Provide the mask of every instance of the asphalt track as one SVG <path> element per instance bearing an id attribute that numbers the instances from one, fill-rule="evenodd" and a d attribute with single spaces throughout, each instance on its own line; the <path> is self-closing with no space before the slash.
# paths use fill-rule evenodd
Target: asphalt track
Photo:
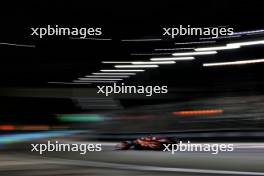
<path id="1" fill-rule="evenodd" d="M 30 152 L 30 148 L 24 149 L 21 144 L 19 149 L 4 151 L 0 151 L 0 171 L 1 175 L 12 175 L 16 176 L 25 175 L 41 176 L 52 175 L 115 175 L 138 175 L 143 176 L 168 175 L 264 175 L 264 143 L 236 143 L 234 152 L 223 152 L 216 155 L 204 152 L 179 152 L 173 155 L 167 152 L 157 151 L 114 151 L 113 149 L 114 143 L 105 142 L 103 145 L 103 152 L 90 152 L 85 155 L 81 155 L 76 152 L 51 152 L 40 155 L 35 152 Z"/>

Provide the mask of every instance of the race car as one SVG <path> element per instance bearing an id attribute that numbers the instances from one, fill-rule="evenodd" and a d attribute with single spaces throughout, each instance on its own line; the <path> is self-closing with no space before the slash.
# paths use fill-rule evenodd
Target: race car
<path id="1" fill-rule="evenodd" d="M 142 137 L 135 140 L 130 141 L 126 141 L 122 142 L 121 143 L 116 145 L 116 149 L 119 150 L 127 150 L 131 149 L 138 150 L 162 150 L 165 148 L 164 144 L 174 144 L 178 142 L 173 138 L 165 137 L 148 136 L 146 137 Z"/>

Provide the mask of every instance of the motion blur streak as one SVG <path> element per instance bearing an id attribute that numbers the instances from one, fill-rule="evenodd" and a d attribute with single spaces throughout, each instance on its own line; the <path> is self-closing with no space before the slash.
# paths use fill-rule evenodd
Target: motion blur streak
<path id="1" fill-rule="evenodd" d="M 252 172 L 224 170 L 203 169 L 182 168 L 168 167 L 151 166 L 141 165 L 127 164 L 109 163 L 105 162 L 85 161 L 87 162 L 72 160 L 68 159 L 64 159 L 50 158 L 53 159 L 49 161 L 45 161 L 46 163 L 55 164 L 59 164 L 57 163 L 68 165 L 92 167 L 98 167 L 113 168 L 123 170 L 131 170 L 146 171 L 167 172 L 184 173 L 207 174 L 211 174 L 232 175 L 245 175 L 249 176 L 250 175 L 255 176 L 259 176 L 259 175 L 263 176 L 264 174 L 263 172 Z"/>
<path id="2" fill-rule="evenodd" d="M 195 110 L 185 111 L 181 111 L 173 112 L 173 115 L 184 116 L 193 116 L 208 115 L 215 115 L 220 114 L 224 112 L 223 110 L 213 109 L 215 110 Z"/>
<path id="3" fill-rule="evenodd" d="M 7 131 L 15 130 L 15 126 L 11 125 L 0 125 L 0 130 Z"/>
<path id="4" fill-rule="evenodd" d="M 120 119 L 124 120 L 139 119 L 143 119 L 141 120 L 145 119 L 149 119 L 147 120 L 154 119 L 158 118 L 158 116 L 152 115 L 141 115 L 139 116 L 121 116 L 113 117 L 114 120 L 119 120 Z"/>
<path id="5" fill-rule="evenodd" d="M 203 66 L 205 67 L 220 66 L 236 65 L 251 64 L 260 63 L 264 62 L 264 59 L 254 59 L 250 60 L 243 60 L 239 61 L 225 62 L 208 63 L 204 63 Z"/>
<path id="6" fill-rule="evenodd" d="M 40 131 L 44 130 L 48 130 L 51 128 L 47 125 L 27 125 L 23 126 L 17 127 L 18 130 L 32 130 L 32 131 L 36 130 L 40 130 Z"/>
<path id="7" fill-rule="evenodd" d="M 59 115 L 57 118 L 62 121 L 67 122 L 94 122 L 103 121 L 104 119 L 105 118 L 101 116 L 96 114 L 69 114 L 67 115 Z"/>
<path id="8" fill-rule="evenodd" d="M 56 126 L 40 125 L 16 125 L 18 126 L 10 125 L 0 125 L 0 131 L 39 131 L 52 130 L 61 129 L 65 129 L 68 127 L 64 126 Z"/>
<path id="9" fill-rule="evenodd" d="M 176 56 L 187 56 L 202 55 L 206 55 L 217 54 L 217 51 L 203 51 L 201 52 L 190 52 L 178 53 L 174 53 L 171 55 Z"/>
<path id="10" fill-rule="evenodd" d="M 19 142 L 28 141 L 32 140 L 45 138 L 52 137 L 67 136 L 73 134 L 81 132 L 79 131 L 56 131 L 52 132 L 38 132 L 30 133 L 18 134 L 0 135 L 0 144 L 5 144 Z"/>
<path id="11" fill-rule="evenodd" d="M 264 32 L 264 29 L 258 29 L 260 30 L 256 30 L 244 31 L 238 32 L 234 32 L 233 35 L 244 34 L 249 34 L 262 33 Z"/>

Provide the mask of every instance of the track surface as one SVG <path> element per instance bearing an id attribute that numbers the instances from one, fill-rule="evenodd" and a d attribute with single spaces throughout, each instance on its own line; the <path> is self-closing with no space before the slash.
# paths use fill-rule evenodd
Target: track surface
<path id="1" fill-rule="evenodd" d="M 33 152 L 29 152 L 31 148 L 24 149 L 21 145 L 21 148 L 0 152 L 0 169 L 1 175 L 28 175 L 36 176 L 57 175 L 114 175 L 120 175 L 124 176 L 137 175 L 153 175 L 219 175 L 264 175 L 264 143 L 244 143 L 236 144 L 235 150 L 233 152 L 221 153 L 217 155 L 213 155 L 209 153 L 197 152 L 179 152 L 174 155 L 166 152 L 146 151 L 112 151 L 114 143 L 104 143 L 103 147 L 103 151 L 98 153 L 92 152 L 82 155 L 76 152 L 50 152 L 43 155 Z"/>

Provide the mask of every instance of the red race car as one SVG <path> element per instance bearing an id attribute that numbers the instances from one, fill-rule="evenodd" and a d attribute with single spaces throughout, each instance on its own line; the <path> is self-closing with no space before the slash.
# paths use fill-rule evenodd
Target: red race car
<path id="1" fill-rule="evenodd" d="M 165 144 L 174 144 L 178 142 L 173 138 L 163 137 L 147 136 L 149 137 L 142 137 L 132 141 L 126 141 L 119 143 L 121 144 L 116 145 L 116 149 L 119 150 L 127 150 L 131 149 L 140 150 L 162 150 L 165 148 L 164 145 Z"/>

